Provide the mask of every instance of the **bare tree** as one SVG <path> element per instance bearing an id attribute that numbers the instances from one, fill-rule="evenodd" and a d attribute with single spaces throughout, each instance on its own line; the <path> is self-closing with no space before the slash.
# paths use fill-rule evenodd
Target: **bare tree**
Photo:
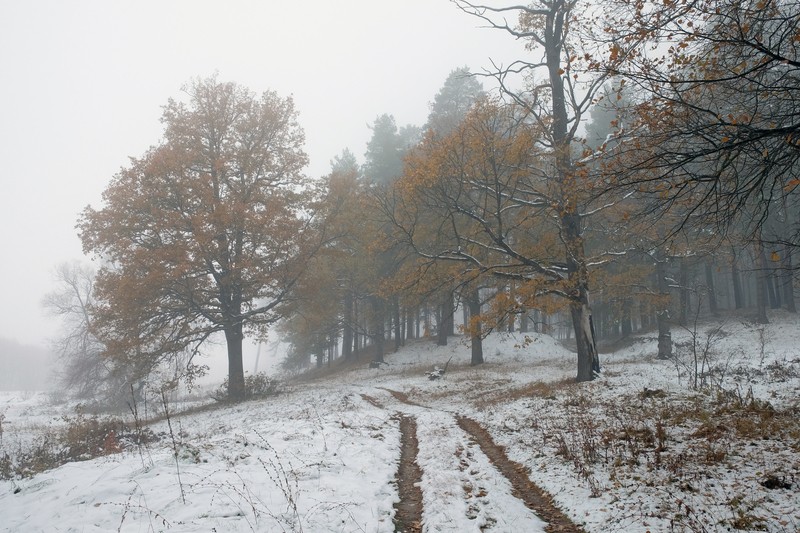
<path id="1" fill-rule="evenodd" d="M 110 362 L 102 356 L 103 345 L 91 332 L 92 320 L 91 311 L 95 272 L 90 266 L 76 261 L 58 265 L 55 270 L 55 278 L 58 288 L 44 297 L 42 304 L 51 314 L 60 318 L 62 323 L 61 333 L 53 342 L 54 349 L 59 358 L 60 366 L 55 371 L 59 384 L 79 398 L 88 399 L 100 398 L 106 396 L 110 378 L 114 372 Z"/>
<path id="2" fill-rule="evenodd" d="M 736 229 L 755 237 L 773 212 L 796 212 L 798 179 L 797 172 L 800 161 L 800 58 L 797 51 L 800 32 L 800 3 L 796 0 L 677 0 L 673 2 L 637 2 L 618 0 L 606 6 L 614 18 L 607 25 L 608 69 L 638 87 L 647 100 L 640 106 L 640 125 L 629 132 L 631 139 L 626 145 L 631 168 L 640 172 L 627 173 L 617 184 L 651 193 L 651 210 L 662 213 L 677 207 L 683 214 L 679 228 L 689 222 Z M 618 61 L 620 43 L 629 46 L 624 61 Z M 776 239 L 796 247 L 795 236 Z M 797 225 L 796 217 L 787 224 Z"/>

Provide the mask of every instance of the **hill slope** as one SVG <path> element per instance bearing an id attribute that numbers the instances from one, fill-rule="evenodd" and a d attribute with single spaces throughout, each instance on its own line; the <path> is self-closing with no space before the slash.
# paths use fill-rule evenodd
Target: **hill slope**
<path id="1" fill-rule="evenodd" d="M 657 361 L 655 338 L 637 337 L 626 348 L 603 356 L 604 374 L 592 383 L 573 384 L 575 357 L 548 336 L 494 336 L 487 340 L 485 366 L 469 367 L 469 347 L 456 340 L 444 348 L 427 341 L 414 342 L 387 358 L 390 364 L 378 369 L 363 368 L 292 382 L 278 396 L 172 419 L 172 432 L 165 421 L 152 426 L 162 439 L 153 443 L 0 484 L 0 528 L 9 531 L 199 531 L 395 531 L 395 506 L 403 494 L 396 476 L 405 435 L 401 435 L 401 419 L 414 419 L 421 523 L 404 525 L 410 531 L 542 531 L 553 516 L 529 504 L 481 441 L 460 422 L 467 418 L 482 427 L 522 475 L 548 492 L 568 520 L 587 531 L 795 531 L 799 529 L 798 486 L 800 479 L 800 376 L 800 332 L 796 317 L 780 314 L 765 328 L 732 320 L 675 333 L 677 360 Z M 5 402 L 7 432 L 41 412 L 33 400 L 24 411 L 12 406 Z M 450 362 L 442 379 L 430 380 L 425 374 L 435 366 Z"/>

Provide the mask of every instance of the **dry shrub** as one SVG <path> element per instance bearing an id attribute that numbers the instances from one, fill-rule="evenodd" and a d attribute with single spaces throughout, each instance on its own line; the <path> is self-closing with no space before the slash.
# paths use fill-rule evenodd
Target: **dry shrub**
<path id="1" fill-rule="evenodd" d="M 690 436 L 697 439 L 702 439 L 711 442 L 716 441 L 726 436 L 728 432 L 727 427 L 723 424 L 714 422 L 716 420 L 706 419 L 701 424 Z"/>
<path id="2" fill-rule="evenodd" d="M 11 479 L 17 477 L 29 477 L 37 473 L 57 467 L 68 462 L 80 461 L 120 452 L 132 445 L 143 445 L 157 438 L 150 429 L 131 429 L 123 420 L 116 418 L 102 418 L 80 414 L 74 417 L 63 416 L 65 426 L 58 430 L 48 429 L 42 432 L 37 441 L 24 449 L 21 444 L 17 449 L 0 457 L 0 479 Z"/>
<path id="3" fill-rule="evenodd" d="M 91 417 L 80 416 L 73 418 L 63 417 L 67 424 L 61 439 L 66 446 L 65 457 L 69 460 L 79 460 L 88 459 L 122 450 L 118 436 L 128 432 L 126 426 L 123 421 L 113 418 L 101 419 L 95 416 Z"/>
<path id="4" fill-rule="evenodd" d="M 800 432 L 800 419 L 796 409 L 776 409 L 768 402 L 754 398 L 751 391 L 745 394 L 720 390 L 715 396 L 707 398 L 703 402 L 702 397 L 696 397 L 691 405 L 678 406 L 670 412 L 670 422 L 674 425 L 689 425 L 700 422 L 698 426 L 691 432 L 692 437 L 711 441 L 734 438 L 754 440 L 779 439 L 789 443 L 796 442 Z"/>
<path id="5" fill-rule="evenodd" d="M 250 375 L 250 374 L 245 375 L 244 392 L 245 399 L 253 399 L 264 398 L 277 395 L 282 391 L 282 385 L 280 381 L 270 376 L 265 371 Z M 216 392 L 211 395 L 213 399 L 219 402 L 224 402 L 229 401 L 228 394 L 228 378 L 226 377 L 221 385 Z"/>

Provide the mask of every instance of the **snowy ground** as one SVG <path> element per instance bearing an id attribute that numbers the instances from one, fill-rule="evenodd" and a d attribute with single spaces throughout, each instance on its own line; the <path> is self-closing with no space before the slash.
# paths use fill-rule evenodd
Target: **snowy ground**
<path id="1" fill-rule="evenodd" d="M 543 531 L 544 524 L 512 494 L 509 483 L 454 420 L 459 413 L 481 422 L 512 459 L 526 467 L 533 481 L 551 493 L 565 514 L 589 531 L 756 531 L 791 532 L 800 530 L 800 330 L 797 317 L 779 313 L 765 329 L 734 318 L 673 333 L 679 362 L 655 360 L 656 339 L 646 335 L 634 339 L 624 348 L 602 356 L 604 375 L 590 384 L 574 385 L 575 356 L 548 336 L 492 336 L 485 342 L 486 365 L 469 367 L 469 347 L 456 339 L 444 348 L 420 340 L 387 357 L 389 364 L 379 369 L 363 368 L 287 383 L 285 392 L 269 399 L 173 418 L 171 435 L 166 420 L 153 425 L 159 441 L 86 461 L 71 463 L 28 478 L 0 482 L 0 531 L 245 531 L 392 532 L 400 442 L 398 412 L 416 418 L 423 503 L 423 531 Z M 1 395 L 2 447 L 8 450 L 35 439 L 38 431 L 60 421 L 61 412 L 42 395 Z M 428 381 L 426 372 L 452 358 L 444 379 Z M 399 402 L 389 391 L 403 391 L 417 406 Z"/>

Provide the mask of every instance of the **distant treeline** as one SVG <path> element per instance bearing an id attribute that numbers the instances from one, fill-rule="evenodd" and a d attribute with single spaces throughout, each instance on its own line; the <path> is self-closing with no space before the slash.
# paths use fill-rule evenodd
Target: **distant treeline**
<path id="1" fill-rule="evenodd" d="M 50 378 L 52 374 L 52 363 L 54 358 L 47 349 L 35 346 L 23 345 L 15 341 L 0 338 L 0 390 L 42 390 L 50 387 Z"/>

